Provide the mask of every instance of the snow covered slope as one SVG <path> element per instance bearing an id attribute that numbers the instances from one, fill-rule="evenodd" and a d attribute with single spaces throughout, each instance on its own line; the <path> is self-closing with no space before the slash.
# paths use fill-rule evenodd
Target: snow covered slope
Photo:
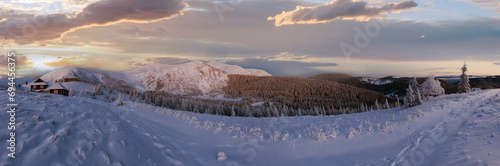
<path id="1" fill-rule="evenodd" d="M 187 95 L 205 95 L 219 93 L 222 87 L 227 86 L 228 74 L 234 74 L 260 76 L 271 76 L 266 71 L 254 69 L 245 69 L 235 65 L 231 65 L 215 62 L 206 63 L 199 61 L 192 61 L 182 64 L 173 65 L 161 64 L 153 64 L 141 68 L 123 72 L 105 71 L 84 68 L 72 67 L 61 68 L 46 74 L 41 77 L 44 81 L 53 81 L 65 78 L 75 77 L 90 82 L 99 83 L 116 86 L 117 85 L 123 86 L 127 85 L 142 90 L 158 90 L 168 92 L 172 94 Z"/>
<path id="2" fill-rule="evenodd" d="M 242 67 L 235 65 L 231 65 L 213 61 L 206 63 L 212 66 L 222 70 L 228 73 L 229 74 L 249 75 L 252 76 L 272 76 L 272 75 L 263 70 L 255 69 L 246 69 Z"/>
<path id="3" fill-rule="evenodd" d="M 172 110 L 126 101 L 123 106 L 82 97 L 66 97 L 59 95 L 18 92 L 19 110 L 16 114 L 16 160 L 8 159 L 6 150 L 0 151 L 0 165 L 288 165 L 500 165 L 500 95 L 500 90 L 488 90 L 465 94 L 447 95 L 431 99 L 422 105 L 410 108 L 397 108 L 356 114 L 332 116 L 279 117 L 267 118 L 227 117 Z M 1 126 L 0 137 L 4 140 L 9 139 L 7 126 Z M 217 160 L 218 152 L 224 152 L 228 158 L 221 161 Z M 5 113 L 0 115 L 0 121 L 7 122 L 10 116 Z M 0 141 L 0 147 L 7 147 L 7 141 Z M 8 101 L 2 100 L 0 104 L 6 105 Z"/>
<path id="4" fill-rule="evenodd" d="M 70 78 L 75 77 L 88 82 L 105 84 L 114 86 L 127 85 L 124 74 L 119 72 L 105 71 L 94 69 L 83 68 L 75 67 L 64 67 L 48 73 L 42 76 L 41 75 L 41 79 L 45 81 L 53 81 L 60 80 L 64 78 Z"/>
<path id="5" fill-rule="evenodd" d="M 227 85 L 228 75 L 225 71 L 219 69 L 200 61 L 192 61 L 187 63 L 175 65 L 157 64 L 134 70 L 123 73 L 128 76 L 131 84 L 140 89 L 147 90 L 161 90 L 174 94 L 187 95 L 185 94 L 194 95 L 202 95 L 219 92 L 223 87 Z"/>
<path id="6" fill-rule="evenodd" d="M 24 90 L 24 87 L 26 82 L 30 83 L 36 79 L 29 77 L 19 77 L 19 76 L 15 78 L 16 88 L 19 90 Z M 9 86 L 8 83 L 9 82 L 8 77 L 2 77 L 4 78 L 0 78 L 0 89 L 3 90 L 7 90 Z M 20 83 L 22 86 L 20 89 L 18 86 Z M 29 90 L 29 87 L 28 88 Z"/>

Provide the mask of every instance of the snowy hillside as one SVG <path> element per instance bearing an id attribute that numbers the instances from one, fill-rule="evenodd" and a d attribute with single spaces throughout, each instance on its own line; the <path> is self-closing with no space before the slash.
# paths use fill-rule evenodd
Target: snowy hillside
<path id="1" fill-rule="evenodd" d="M 94 69 L 83 68 L 75 67 L 64 67 L 48 73 L 42 76 L 41 75 L 41 79 L 45 81 L 52 81 L 60 80 L 64 78 L 78 78 L 85 81 L 95 83 L 99 83 L 114 86 L 127 85 L 124 74 L 119 72 L 105 71 Z"/>
<path id="2" fill-rule="evenodd" d="M 166 109 L 128 101 L 122 106 L 89 98 L 85 96 L 67 97 L 57 95 L 19 92 L 17 98 L 20 110 L 16 114 L 16 131 L 17 159 L 8 159 L 6 150 L 0 151 L 0 165 L 500 165 L 500 150 L 497 146 L 500 142 L 500 90 L 488 90 L 464 94 L 447 95 L 431 99 L 422 105 L 410 108 L 399 108 L 354 114 L 334 116 L 315 116 L 268 118 L 231 117 L 201 114 Z M 0 137 L 5 140 L 9 138 L 5 125 L 0 132 Z M 0 121 L 8 122 L 9 114 L 0 114 Z M 227 155 L 227 160 L 222 157 L 216 160 L 220 151 Z M 7 147 L 7 142 L 2 140 L 0 146 Z M 5 100 L 0 104 L 7 105 Z"/>
<path id="3" fill-rule="evenodd" d="M 235 65 L 230 65 L 214 61 L 210 61 L 212 62 L 208 62 L 207 64 L 222 70 L 229 74 L 249 75 L 252 76 L 272 76 L 272 75 L 263 70 L 255 69 L 245 69 L 242 67 Z"/>
<path id="4" fill-rule="evenodd" d="M 228 74 L 224 71 L 200 61 L 192 61 L 187 63 L 176 65 L 170 65 L 160 64 L 152 65 L 142 68 L 130 71 L 124 73 L 135 87 L 145 90 L 160 90 L 175 94 L 179 94 L 183 95 L 188 94 L 195 94 L 200 95 L 218 92 L 227 84 Z"/>
<path id="5" fill-rule="evenodd" d="M 123 72 L 108 71 L 104 71 L 93 69 L 70 67 L 61 68 L 46 74 L 41 77 L 44 81 L 52 81 L 59 80 L 63 78 L 68 78 L 75 77 L 88 82 L 99 83 L 107 85 L 119 86 L 129 86 L 144 91 L 144 90 L 165 91 L 172 94 L 187 95 L 206 95 L 220 92 L 222 87 L 227 86 L 228 74 L 234 74 L 258 76 L 271 76 L 266 71 L 254 69 L 245 69 L 239 66 L 233 65 L 229 65 L 217 62 L 206 63 L 199 61 L 193 61 L 182 64 L 173 65 L 161 64 L 153 64 L 141 68 Z"/>
<path id="6" fill-rule="evenodd" d="M 20 85 L 24 86 L 26 82 L 30 83 L 36 79 L 29 77 L 16 77 L 15 82 L 18 84 L 22 84 Z M 9 80 L 8 82 L 8 77 L 2 77 L 4 78 L 0 78 L 0 89 L 2 90 L 6 90 L 9 86 L 8 84 Z M 18 86 L 17 84 L 16 87 Z M 18 87 L 17 89 L 19 89 Z"/>

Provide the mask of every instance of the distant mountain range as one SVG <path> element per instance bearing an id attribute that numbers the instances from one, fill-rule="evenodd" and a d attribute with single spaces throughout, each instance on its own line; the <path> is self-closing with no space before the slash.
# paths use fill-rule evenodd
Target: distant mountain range
<path id="1" fill-rule="evenodd" d="M 73 67 L 66 67 L 58 69 L 41 76 L 44 81 L 54 81 L 74 77 L 87 82 L 103 84 L 113 86 L 128 86 L 143 91 L 163 91 L 177 95 L 206 95 L 220 92 L 223 87 L 227 85 L 228 75 L 232 74 L 256 76 L 272 76 L 263 70 L 253 69 L 245 69 L 239 66 L 226 64 L 217 62 L 211 62 L 207 63 L 199 61 L 192 61 L 182 64 L 173 65 L 161 64 L 152 64 L 138 69 L 122 72 Z"/>
<path id="2" fill-rule="evenodd" d="M 408 77 L 403 77 L 397 78 L 389 76 L 384 78 L 362 77 L 355 77 L 347 74 L 341 73 L 326 73 L 309 77 L 307 78 L 315 79 L 331 81 L 353 86 L 366 89 L 372 90 L 384 95 L 393 97 L 393 96 L 397 95 L 400 97 L 406 95 L 406 89 L 408 86 L 409 80 L 414 78 Z M 489 89 L 500 88 L 500 76 L 488 76 L 484 77 L 474 76 L 469 79 L 472 88 Z M 457 91 L 457 85 L 460 78 L 459 76 L 449 76 L 445 77 L 436 77 L 436 79 L 440 80 L 442 86 L 445 90 L 447 94 L 454 93 Z M 426 79 L 425 77 L 421 77 L 416 79 L 419 83 L 423 83 Z"/>
<path id="3" fill-rule="evenodd" d="M 269 101 L 274 100 L 272 96 L 278 96 L 287 103 L 294 103 L 297 99 L 310 100 L 319 103 L 328 103 L 331 97 L 337 95 L 338 88 L 346 89 L 350 97 L 357 96 L 357 101 L 371 103 L 377 100 L 382 102 L 386 99 L 373 93 L 376 92 L 387 97 L 404 96 L 410 79 L 406 77 L 399 78 L 389 77 L 380 78 L 366 77 L 356 77 L 342 73 L 329 73 L 312 76 L 307 78 L 275 77 L 263 70 L 255 69 L 248 69 L 235 65 L 231 65 L 213 61 L 207 63 L 200 61 L 191 61 L 186 63 L 174 65 L 160 64 L 153 64 L 140 68 L 123 72 L 73 67 L 66 67 L 58 69 L 41 76 L 44 81 L 53 81 L 74 77 L 86 82 L 103 84 L 111 86 L 128 87 L 143 91 L 163 91 L 175 95 L 185 95 L 189 96 L 226 94 L 230 97 L 242 97 Z M 494 88 L 500 88 L 500 77 L 490 76 L 486 77 L 472 77 L 470 81 L 473 88 L 489 89 Z M 443 88 L 449 93 L 456 92 L 456 77 L 439 77 Z M 359 88 L 366 89 L 365 94 L 370 94 L 371 98 L 361 99 L 358 94 Z M 338 99 L 335 101 L 341 101 L 345 103 L 353 99 Z M 426 78 L 417 78 L 420 83 L 424 82 Z M 267 76 L 265 80 L 254 76 Z M 232 75 L 240 75 L 240 77 L 229 77 Z M 352 106 L 359 102 L 357 102 L 348 104 Z M 317 83 L 313 80 L 324 80 Z M 346 86 L 338 86 L 337 82 L 341 84 Z M 316 91 L 306 93 L 301 91 Z M 327 82 L 334 82 L 333 85 Z M 329 91 L 324 93 L 320 91 Z"/>
<path id="4" fill-rule="evenodd" d="M 336 109 L 347 108 L 359 109 L 362 104 L 365 108 L 374 107 L 377 101 L 380 105 L 387 100 L 391 106 L 398 105 L 395 97 L 404 97 L 410 78 L 406 77 L 397 78 L 391 77 L 378 78 L 368 77 L 356 77 L 341 73 L 329 73 L 312 76 L 307 78 L 285 77 L 273 76 L 265 71 L 257 69 L 246 69 L 240 66 L 214 62 L 191 61 L 186 63 L 173 65 L 161 64 L 153 64 L 140 68 L 123 72 L 74 67 L 66 67 L 58 69 L 41 76 L 43 81 L 59 81 L 65 78 L 77 78 L 85 82 L 100 84 L 117 87 L 126 87 L 142 91 L 166 92 L 172 95 L 191 96 L 225 96 L 224 100 L 229 98 L 238 100 L 245 104 L 263 103 L 263 105 L 273 105 L 281 108 L 286 107 L 295 109 L 330 108 Z M 500 88 L 500 77 L 490 76 L 488 77 L 474 77 L 470 79 L 471 87 L 485 89 Z M 441 85 L 447 93 L 455 93 L 458 85 L 447 82 L 458 78 L 454 77 L 445 77 L 440 79 Z M 23 84 L 31 79 L 21 77 L 17 82 Z M 419 83 L 424 82 L 426 78 L 417 78 Z"/>

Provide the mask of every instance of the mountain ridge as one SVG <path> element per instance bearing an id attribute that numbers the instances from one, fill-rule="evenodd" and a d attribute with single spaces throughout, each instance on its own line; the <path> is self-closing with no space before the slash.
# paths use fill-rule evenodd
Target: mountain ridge
<path id="1" fill-rule="evenodd" d="M 126 86 L 134 88 L 141 91 L 163 91 L 177 95 L 207 95 L 220 93 L 222 88 L 227 85 L 228 75 L 234 74 L 258 76 L 272 76 L 265 71 L 257 69 L 248 69 L 235 65 L 231 65 L 218 62 L 204 62 L 195 60 L 186 63 L 173 65 L 165 64 L 152 64 L 139 68 L 121 72 L 117 71 L 107 71 L 95 69 L 76 67 L 63 67 L 50 72 L 40 77 L 43 81 L 55 81 L 64 79 L 74 77 L 86 82 L 117 86 Z"/>

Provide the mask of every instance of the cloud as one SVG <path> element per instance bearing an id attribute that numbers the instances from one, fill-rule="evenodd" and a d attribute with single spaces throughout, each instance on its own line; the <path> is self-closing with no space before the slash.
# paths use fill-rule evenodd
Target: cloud
<path id="1" fill-rule="evenodd" d="M 225 61 L 224 63 L 241 66 L 245 68 L 261 69 L 273 75 L 286 76 L 291 76 L 300 77 L 311 76 L 316 74 L 325 73 L 325 71 L 316 68 L 319 67 L 324 67 L 339 66 L 335 63 L 325 63 L 309 62 L 287 61 L 279 61 L 260 59 L 249 58 L 247 59 L 239 60 L 235 60 Z"/>
<path id="2" fill-rule="evenodd" d="M 55 67 L 55 68 L 71 66 L 74 67 L 94 68 L 102 68 L 100 69 L 107 67 L 112 66 L 111 63 L 117 63 L 119 62 L 114 62 L 111 60 L 95 60 L 83 58 L 69 57 L 67 58 L 57 58 L 60 60 L 49 62 L 44 63 L 44 65 L 51 67 Z M 120 63 L 118 64 L 122 65 L 124 64 Z"/>
<path id="3" fill-rule="evenodd" d="M 448 69 L 449 68 L 441 67 L 436 67 L 432 68 L 425 68 L 418 71 L 439 71 Z"/>
<path id="4" fill-rule="evenodd" d="M 268 21 L 274 21 L 275 26 L 289 25 L 294 24 L 309 24 L 324 23 L 329 22 L 335 20 L 344 20 L 348 19 L 361 20 L 367 20 L 373 18 L 378 18 L 384 16 L 388 12 L 399 12 L 399 11 L 415 7 L 418 5 L 413 1 L 409 0 L 398 3 L 393 3 L 387 4 L 381 7 L 368 6 L 367 2 L 362 1 L 346 0 L 336 0 L 319 6 L 311 7 L 297 6 L 295 10 L 289 11 L 284 11 L 280 14 L 273 17 L 268 17 Z"/>
<path id="5" fill-rule="evenodd" d="M 482 7 L 493 10 L 493 11 L 500 12 L 500 2 L 497 0 L 461 0 L 464 1 L 469 2 L 475 4 L 476 4 Z"/>
<path id="6" fill-rule="evenodd" d="M 53 39 L 61 37 L 62 34 L 75 29 L 98 25 L 104 25 L 122 21 L 129 22 L 147 22 L 162 19 L 170 18 L 179 14 L 188 6 L 183 0 L 101 0 L 86 7 L 74 17 L 70 17 L 64 14 L 54 14 L 40 15 L 24 19 L 8 19 L 0 23 L 0 36 L 6 36 L 6 38 L 12 40 L 16 43 L 21 44 L 28 44 L 33 42 Z"/>
<path id="7" fill-rule="evenodd" d="M 391 23 L 382 29 L 379 35 L 371 39 L 370 44 L 359 53 L 352 56 L 352 64 L 343 65 L 345 59 L 338 45 L 343 42 L 353 45 L 357 32 L 353 30 L 356 26 L 365 31 L 367 23 L 350 20 L 333 21 L 327 24 L 319 24 L 303 26 L 288 26 L 277 28 L 264 18 L 273 15 L 278 11 L 289 11 L 294 9 L 298 6 L 311 6 L 315 4 L 304 1 L 281 1 L 268 0 L 264 1 L 247 1 L 238 5 L 235 11 L 224 13 L 224 21 L 220 21 L 212 3 L 207 1 L 197 1 L 197 5 L 189 1 L 190 7 L 202 8 L 207 11 L 186 11 L 183 16 L 146 24 L 124 23 L 80 29 L 70 33 L 65 34 L 61 41 L 44 41 L 49 46 L 57 46 L 71 48 L 75 46 L 96 46 L 91 49 L 79 49 L 63 51 L 41 48 L 37 48 L 38 54 L 50 55 L 55 57 L 61 56 L 89 54 L 95 62 L 103 61 L 107 63 L 104 68 L 114 70 L 124 70 L 134 67 L 126 64 L 130 61 L 146 64 L 153 63 L 144 61 L 146 57 L 152 58 L 169 56 L 208 61 L 222 59 L 238 59 L 255 58 L 252 62 L 273 61 L 280 61 L 274 57 L 284 51 L 291 53 L 298 57 L 308 55 L 307 61 L 321 59 L 339 63 L 342 66 L 317 68 L 308 64 L 299 63 L 297 70 L 283 62 L 263 62 L 271 66 L 262 68 L 271 68 L 276 64 L 286 66 L 290 71 L 278 68 L 272 70 L 274 75 L 279 75 L 282 70 L 284 75 L 293 76 L 295 71 L 299 75 L 308 75 L 300 73 L 320 73 L 329 69 L 336 72 L 342 70 L 348 73 L 355 71 L 362 75 L 366 73 L 385 73 L 395 71 L 390 75 L 397 75 L 401 67 L 389 62 L 404 62 L 413 61 L 427 63 L 439 61 L 446 62 L 455 60 L 459 63 L 465 61 L 485 61 L 498 62 L 500 38 L 497 38 L 500 25 L 500 19 L 490 18 L 483 18 L 431 22 L 391 19 Z M 373 60 L 383 61 L 384 65 L 370 68 L 370 64 L 364 62 Z M 135 57 L 131 60 L 116 61 L 116 57 Z M 249 63 L 237 62 L 253 68 L 259 65 L 253 65 Z M 95 45 L 100 42 L 109 43 L 105 45 Z M 426 34 L 426 38 L 419 38 L 422 34 Z M 454 69 L 449 67 L 445 71 Z"/>
<path id="8" fill-rule="evenodd" d="M 191 60 L 183 58 L 169 57 L 157 57 L 155 58 L 146 58 L 145 61 L 151 63 L 155 63 L 166 64 L 173 65 L 178 64 L 185 63 Z"/>
<path id="9" fill-rule="evenodd" d="M 500 63 L 492 63 L 495 65 L 500 65 Z"/>
<path id="10" fill-rule="evenodd" d="M 256 59 L 265 59 L 272 60 L 289 61 L 298 61 L 306 59 L 310 58 L 309 57 L 308 55 L 298 56 L 290 52 L 282 52 L 273 56 L 263 56 L 265 57 L 260 56 Z"/>
<path id="11" fill-rule="evenodd" d="M 20 55 L 16 55 L 15 60 L 16 69 L 17 68 L 21 68 L 26 67 L 34 64 L 28 60 L 31 60 L 27 57 Z M 0 67 L 5 69 L 7 68 L 8 60 L 7 55 L 0 55 Z"/>
<path id="12" fill-rule="evenodd" d="M 76 62 L 75 64 L 73 61 L 66 58 L 60 58 L 60 60 L 51 62 L 43 63 L 46 65 L 50 67 L 59 67 L 72 66 L 76 66 Z"/>

